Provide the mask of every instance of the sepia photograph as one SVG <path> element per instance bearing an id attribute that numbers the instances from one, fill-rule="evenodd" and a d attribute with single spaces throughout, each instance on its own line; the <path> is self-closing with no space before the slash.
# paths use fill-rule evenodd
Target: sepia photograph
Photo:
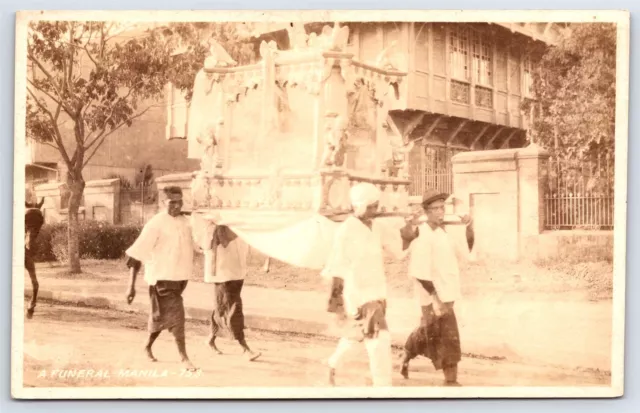
<path id="1" fill-rule="evenodd" d="M 615 397 L 623 395 L 629 63 L 629 13 L 621 11 L 218 11 L 25 11 L 16 13 L 14 228 L 12 291 L 12 396 L 21 399 L 237 399 Z"/>

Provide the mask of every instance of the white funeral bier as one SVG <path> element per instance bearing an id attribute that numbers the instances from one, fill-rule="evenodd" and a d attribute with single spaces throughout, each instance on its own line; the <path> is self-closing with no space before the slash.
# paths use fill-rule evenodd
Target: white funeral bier
<path id="1" fill-rule="evenodd" d="M 357 61 L 348 51 L 349 28 L 336 23 L 332 26 L 326 25 L 320 34 L 307 34 L 297 25 L 288 30 L 291 50 L 278 50 L 275 42 L 261 42 L 260 61 L 254 65 L 237 66 L 220 45 L 212 41 L 210 52 L 195 80 L 193 96 L 188 108 L 182 102 L 183 116 L 170 112 L 168 130 L 188 140 L 189 158 L 201 159 L 201 169 L 191 174 L 185 209 L 191 209 L 196 228 L 205 234 L 212 224 L 226 224 L 256 249 L 271 257 L 299 266 L 322 269 L 336 227 L 350 212 L 349 191 L 352 185 L 364 181 L 374 183 L 381 191 L 380 214 L 401 225 L 409 212 L 407 157 L 412 145 L 404 142 L 400 130 L 389 113 L 400 100 L 406 74 L 394 68 L 384 51 L 374 65 Z"/>

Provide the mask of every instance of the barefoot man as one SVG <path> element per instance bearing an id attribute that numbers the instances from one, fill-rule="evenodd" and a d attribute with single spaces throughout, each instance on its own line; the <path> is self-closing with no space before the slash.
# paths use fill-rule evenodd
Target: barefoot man
<path id="1" fill-rule="evenodd" d="M 211 250 L 204 251 L 208 265 L 205 265 L 205 282 L 214 284 L 214 293 L 215 297 L 214 308 L 210 320 L 211 332 L 208 343 L 212 350 L 218 354 L 222 354 L 215 343 L 216 337 L 222 328 L 227 329 L 233 338 L 240 344 L 247 359 L 254 362 L 262 353 L 252 351 L 247 344 L 244 332 L 244 322 L 243 305 L 241 295 L 244 280 L 247 274 L 247 263 L 249 246 L 227 226 L 219 225 L 215 227 L 211 244 Z"/>
<path id="2" fill-rule="evenodd" d="M 334 353 L 329 360 L 329 384 L 335 385 L 335 370 L 348 351 L 356 344 L 363 341 L 368 353 L 373 386 L 392 386 L 392 376 L 391 340 L 385 316 L 387 292 L 384 265 L 383 247 L 397 258 L 402 258 L 412 241 L 417 235 L 416 230 L 409 221 L 399 232 L 389 230 L 384 224 L 373 219 L 377 213 L 381 193 L 375 185 L 368 183 L 360 183 L 351 188 L 350 196 L 355 213 L 345 220 L 338 230 L 329 260 L 323 271 L 323 276 L 332 281 L 332 292 L 328 311 L 336 313 L 344 328 L 343 334 Z"/>
<path id="3" fill-rule="evenodd" d="M 173 186 L 163 189 L 167 199 L 164 202 L 166 209 L 160 212 L 147 222 L 136 241 L 125 253 L 130 257 L 126 265 L 130 268 L 131 279 L 127 297 L 128 304 L 132 302 L 135 296 L 135 281 L 143 262 L 145 266 L 145 280 L 149 286 L 149 292 L 151 311 L 148 323 L 149 335 L 145 348 L 146 356 L 152 361 L 156 361 L 152 351 L 152 346 L 162 330 L 169 330 L 174 337 L 182 361 L 189 370 L 196 369 L 187 356 L 185 337 L 185 313 L 182 295 L 193 269 L 194 249 L 197 249 L 193 239 L 191 226 L 188 218 L 181 214 L 183 203 L 183 196 L 181 188 Z"/>
<path id="4" fill-rule="evenodd" d="M 421 326 L 415 329 L 408 338 L 405 345 L 405 355 L 400 373 L 407 379 L 410 360 L 420 355 L 428 357 L 437 370 L 443 370 L 446 386 L 458 386 L 457 373 L 457 366 L 461 359 L 461 347 L 457 321 L 454 310 L 454 303 L 460 296 L 459 262 L 467 259 L 473 240 L 473 231 L 470 217 L 466 214 L 461 221 L 468 226 L 466 232 L 468 249 L 456 242 L 444 228 L 445 201 L 449 195 L 433 190 L 429 190 L 424 194 L 422 205 L 427 217 L 427 222 L 419 227 L 419 237 L 412 245 L 408 272 L 414 283 L 421 304 L 422 316 Z"/>

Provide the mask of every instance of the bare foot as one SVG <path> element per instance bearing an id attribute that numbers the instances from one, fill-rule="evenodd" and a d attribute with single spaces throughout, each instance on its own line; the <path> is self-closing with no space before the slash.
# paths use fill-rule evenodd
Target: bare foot
<path id="1" fill-rule="evenodd" d="M 188 371 L 194 372 L 198 370 L 198 368 L 188 359 L 182 361 L 184 368 Z"/>
<path id="2" fill-rule="evenodd" d="M 333 368 L 329 368 L 328 376 L 328 381 L 330 386 L 335 386 L 335 369 Z"/>
<path id="3" fill-rule="evenodd" d="M 207 343 L 208 345 L 214 353 L 218 355 L 222 355 L 223 353 L 219 350 L 215 344 L 215 339 L 208 339 Z"/>
<path id="4" fill-rule="evenodd" d="M 145 354 L 148 360 L 152 362 L 157 362 L 157 360 L 152 353 L 151 348 L 149 347 L 145 347 Z"/>
<path id="5" fill-rule="evenodd" d="M 32 319 L 35 309 L 33 308 L 29 308 L 28 310 L 27 308 L 26 317 L 28 319 Z"/>
<path id="6" fill-rule="evenodd" d="M 261 355 L 261 353 L 260 352 L 246 351 L 245 350 L 244 354 L 248 361 L 254 361 L 258 359 Z"/>
<path id="7" fill-rule="evenodd" d="M 408 379 L 409 375 L 408 370 L 408 364 L 404 363 L 403 362 L 402 367 L 400 372 L 402 376 L 406 379 Z"/>

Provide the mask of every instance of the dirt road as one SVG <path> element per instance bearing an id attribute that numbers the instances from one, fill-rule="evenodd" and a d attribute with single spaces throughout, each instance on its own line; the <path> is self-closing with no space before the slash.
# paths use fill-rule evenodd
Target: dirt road
<path id="1" fill-rule="evenodd" d="M 24 371 L 24 387 L 93 386 L 234 386 L 252 387 L 286 386 L 291 387 L 326 386 L 327 372 L 324 363 L 335 347 L 336 341 L 317 337 L 248 330 L 247 335 L 249 344 L 262 353 L 262 357 L 253 363 L 243 359 L 238 344 L 223 338 L 218 340 L 224 355 L 214 355 L 205 344 L 208 328 L 204 323 L 187 322 L 187 350 L 194 364 L 201 369 L 195 373 L 188 373 L 182 370 L 171 335 L 165 332 L 161 334 L 154 347 L 154 353 L 159 361 L 155 363 L 148 362 L 143 356 L 142 348 L 146 335 L 146 319 L 143 315 L 106 310 L 70 307 L 43 302 L 38 305 L 38 316 L 25 322 Z M 534 366 L 497 361 L 464 358 L 460 366 L 460 383 L 470 386 L 584 386 L 608 384 L 611 377 L 596 372 L 578 371 L 541 366 Z M 411 379 L 405 380 L 399 374 L 400 352 L 395 351 L 394 386 L 440 386 L 442 373 L 435 371 L 427 359 L 416 359 L 411 366 Z M 337 386 L 363 386 L 368 384 L 368 364 L 365 351 L 362 347 L 350 355 L 346 365 L 337 373 Z"/>

